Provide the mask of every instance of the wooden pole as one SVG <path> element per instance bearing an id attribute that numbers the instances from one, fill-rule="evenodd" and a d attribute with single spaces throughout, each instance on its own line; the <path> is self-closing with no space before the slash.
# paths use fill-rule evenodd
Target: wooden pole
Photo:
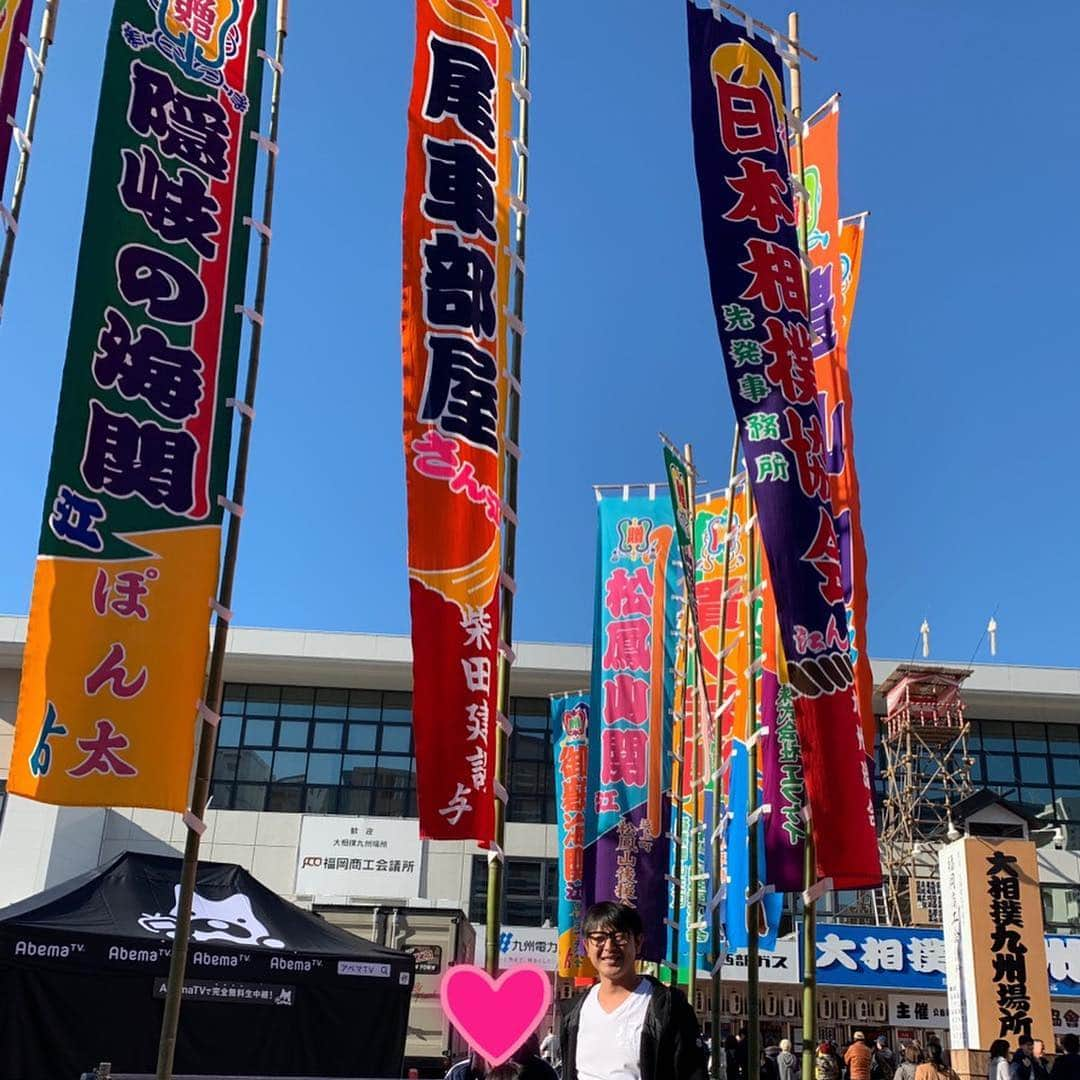
<path id="1" fill-rule="evenodd" d="M 717 892 L 727 884 L 721 877 L 723 847 L 719 828 L 723 789 L 720 771 L 722 763 L 722 712 L 724 700 L 724 679 L 725 663 L 721 658 L 718 667 L 716 708 L 713 725 L 714 742 L 712 783 L 712 805 L 710 817 L 710 833 L 712 849 L 712 878 L 710 882 L 711 923 L 712 935 L 716 950 L 711 977 L 712 989 L 711 1020 L 712 1055 L 711 1074 L 714 1080 L 719 1080 L 723 1060 L 720 1042 L 722 971 L 720 952 L 723 946 L 720 904 L 714 902 Z M 731 535 L 740 434 L 737 421 L 733 433 L 728 480 L 728 512 L 723 561 L 720 623 L 719 651 L 722 658 L 726 645 L 726 594 L 730 584 L 731 548 Z"/>
<path id="2" fill-rule="evenodd" d="M 757 529 L 756 524 L 748 530 L 747 598 L 749 646 L 748 652 L 747 705 L 747 778 L 748 786 L 746 812 L 750 821 L 758 805 L 758 777 L 756 676 L 757 638 L 754 591 L 757 584 Z M 760 1043 L 759 956 L 760 900 L 756 900 L 747 907 L 748 940 L 747 961 L 747 1006 L 748 1012 L 747 1065 L 748 1077 L 756 1076 L 760 1069 L 761 1048 Z M 755 820 L 747 829 L 748 896 L 754 896 L 760 888 L 758 869 L 758 828 Z M 753 518 L 752 496 L 748 482 L 748 517 Z"/>
<path id="3" fill-rule="evenodd" d="M 803 948 L 804 954 L 803 970 L 802 1019 L 803 1040 L 802 1059 L 802 1080 L 814 1080 L 816 1032 L 816 899 L 806 900 L 806 894 L 816 882 L 816 863 L 812 821 L 808 820 L 804 848 Z M 805 190 L 805 175 L 803 141 L 801 69 L 798 58 L 799 16 L 796 10 L 788 16 L 788 33 L 796 50 L 796 56 L 790 67 L 791 89 L 791 111 L 796 120 L 794 144 L 794 167 L 800 182 Z M 808 209 L 805 199 L 800 198 L 798 228 L 801 252 L 807 254 L 808 222 Z M 804 260 L 803 271 L 804 294 L 809 308 L 809 274 Z"/>
<path id="4" fill-rule="evenodd" d="M 217 735 L 216 718 L 213 724 L 204 718 L 201 723 L 195 775 L 177 906 L 177 919 L 168 978 L 156 1073 L 157 1080 L 171 1080 L 188 949 L 201 834 L 213 769 Z M 277 153 L 268 153 L 264 192 L 258 268 L 253 308 L 258 317 L 252 321 L 243 409 L 240 410 L 240 427 L 231 501 L 237 507 L 243 507 L 259 366 L 272 224 Z M 229 515 L 209 669 L 203 703 L 215 717 L 220 715 L 229 619 L 221 615 L 231 608 L 238 549 L 241 516 L 235 512 Z M 284 47 L 287 34 L 287 0 L 279 0 L 271 95 L 269 141 L 276 147 L 278 142 Z"/>
<path id="5" fill-rule="evenodd" d="M 7 287 L 30 161 L 44 74 L 50 48 L 55 38 L 55 27 L 59 9 L 60 0 L 45 0 L 40 35 L 40 41 L 28 105 L 26 126 L 23 138 L 19 141 L 20 151 L 17 169 L 13 186 L 10 213 L 11 221 L 7 222 L 3 251 L 0 257 L 0 319 L 2 319 Z M 0 117 L 0 123 L 5 122 L 6 117 Z"/>
<path id="6" fill-rule="evenodd" d="M 677 655 L 676 680 L 674 699 L 675 715 L 673 719 L 673 745 L 678 749 L 673 761 L 671 794 L 674 811 L 674 829 L 672 833 L 673 854 L 672 901 L 669 946 L 669 986 L 676 987 L 678 983 L 680 936 L 682 925 L 682 866 L 683 810 L 682 790 L 685 770 L 685 728 L 686 696 L 689 691 L 688 668 L 689 663 L 690 615 L 687 588 L 684 582 L 684 601 L 680 631 L 681 649 L 681 669 Z"/>
<path id="7" fill-rule="evenodd" d="M 688 994 L 691 1008 L 696 1010 L 699 903 L 699 866 L 701 822 L 699 796 L 703 787 L 702 762 L 702 710 L 708 705 L 699 692 L 699 685 L 701 681 L 700 630 L 688 604 L 688 675 L 693 661 L 694 681 L 687 680 L 686 692 L 691 695 L 693 724 L 693 743 L 689 789 L 691 810 L 690 893 L 687 915 L 689 933 L 688 948 Z M 692 447 L 689 443 L 684 445 L 684 458 L 690 469 L 690 489 L 689 496 L 690 514 L 689 533 L 691 544 L 691 574 L 696 571 L 696 538 L 695 517 L 696 507 Z M 695 584 L 691 580 L 686 586 L 688 597 Z M 686 754 L 685 741 L 681 752 Z"/>
<path id="8" fill-rule="evenodd" d="M 500 581 L 499 655 L 497 665 L 497 708 L 500 717 L 509 717 L 510 685 L 510 651 L 513 639 L 513 594 L 516 563 L 516 518 L 518 491 L 518 455 L 520 424 L 520 384 L 522 369 L 522 335 L 515 329 L 511 329 L 510 374 L 507 402 L 506 435 L 502 442 L 505 472 L 505 501 L 513 516 L 504 516 L 502 526 L 502 573 Z M 495 800 L 495 849 L 489 854 L 486 921 L 485 964 L 487 971 L 494 976 L 498 970 L 504 869 L 503 865 L 506 807 L 499 793 L 505 794 L 507 734 L 501 723 L 496 727 L 494 772 Z M 518 99 L 518 142 L 523 150 L 518 154 L 515 193 L 522 206 L 527 205 L 528 184 L 529 102 L 529 0 L 521 0 L 521 34 L 518 40 L 518 82 L 525 91 Z M 519 324 L 524 315 L 524 263 L 526 252 L 526 225 L 524 211 L 516 213 L 513 268 L 514 278 L 512 309 Z"/>

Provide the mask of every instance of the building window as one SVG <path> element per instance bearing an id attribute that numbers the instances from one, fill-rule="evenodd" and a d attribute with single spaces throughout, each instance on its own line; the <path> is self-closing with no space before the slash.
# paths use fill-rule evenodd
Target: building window
<path id="1" fill-rule="evenodd" d="M 514 732 L 511 736 L 507 764 L 509 800 L 507 811 L 507 821 L 551 824 L 555 822 L 554 765 L 548 699 L 515 698 L 510 700 Z"/>
<path id="2" fill-rule="evenodd" d="M 412 743 L 410 694 L 380 691 L 228 684 L 225 689 L 212 788 L 214 808 L 403 817 L 416 817 L 415 766 Z"/>
<path id="3" fill-rule="evenodd" d="M 415 763 L 410 692 L 258 685 L 227 684 L 224 692 L 212 789 L 214 808 L 374 816 L 417 817 Z M 510 793 L 507 820 L 554 823 L 554 777 L 547 699 L 510 699 L 515 730 L 509 745 L 507 786 Z"/>
<path id="4" fill-rule="evenodd" d="M 1045 928 L 1047 932 L 1074 935 L 1080 933 L 1080 888 L 1067 885 L 1041 885 Z"/>
<path id="5" fill-rule="evenodd" d="M 500 921 L 506 925 L 540 927 L 547 921 L 554 927 L 558 924 L 558 859 L 537 859 L 507 858 L 504 867 L 504 884 Z M 474 856 L 472 863 L 469 908 L 470 922 L 486 923 L 488 871 L 487 856 Z"/>

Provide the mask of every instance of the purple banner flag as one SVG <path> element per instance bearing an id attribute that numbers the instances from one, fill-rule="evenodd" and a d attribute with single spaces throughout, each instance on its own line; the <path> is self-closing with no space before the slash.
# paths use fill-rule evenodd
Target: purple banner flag
<path id="1" fill-rule="evenodd" d="M 775 49 L 762 38 L 747 39 L 744 28 L 687 3 L 692 118 L 696 165 L 712 296 L 731 394 L 775 594 L 789 681 L 796 694 L 794 704 L 821 877 L 832 877 L 836 888 L 870 887 L 880 881 L 872 796 L 860 732 L 848 638 L 839 547 L 832 510 L 823 431 L 818 408 L 812 341 L 787 154 L 782 63 Z"/>

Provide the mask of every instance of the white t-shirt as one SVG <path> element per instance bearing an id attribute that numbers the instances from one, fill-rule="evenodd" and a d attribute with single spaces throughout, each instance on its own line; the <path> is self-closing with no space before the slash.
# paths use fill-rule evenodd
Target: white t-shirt
<path id="1" fill-rule="evenodd" d="M 576 1068 L 579 1080 L 640 1080 L 640 1053 L 641 1035 L 653 989 L 652 984 L 643 977 L 637 987 L 615 1010 L 609 1013 L 602 1008 L 598 999 L 598 987 L 592 987 L 581 1008 L 576 1049 Z"/>

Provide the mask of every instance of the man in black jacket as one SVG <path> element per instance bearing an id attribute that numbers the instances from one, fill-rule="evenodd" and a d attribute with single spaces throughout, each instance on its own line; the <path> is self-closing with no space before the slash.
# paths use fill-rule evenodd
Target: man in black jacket
<path id="1" fill-rule="evenodd" d="M 585 914 L 582 930 L 588 956 L 599 976 L 599 984 L 577 1000 L 562 1019 L 560 1035 L 563 1080 L 707 1080 L 704 1045 L 695 1014 L 683 994 L 653 978 L 636 974 L 635 964 L 643 939 L 643 927 L 639 914 L 634 909 L 610 901 L 593 905 Z"/>

